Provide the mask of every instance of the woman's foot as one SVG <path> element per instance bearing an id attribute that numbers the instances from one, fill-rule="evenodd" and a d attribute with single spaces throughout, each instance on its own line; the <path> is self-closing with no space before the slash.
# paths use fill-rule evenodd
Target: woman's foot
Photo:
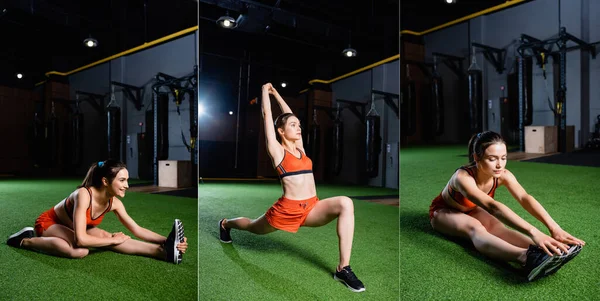
<path id="1" fill-rule="evenodd" d="M 363 284 L 356 276 L 349 265 L 341 269 L 341 271 L 337 271 L 334 275 L 334 279 L 343 283 L 353 292 L 362 292 L 366 290 Z"/>
<path id="2" fill-rule="evenodd" d="M 547 254 L 539 247 L 534 245 L 530 245 L 528 249 L 526 254 L 527 258 L 524 267 L 525 272 L 528 274 L 527 277 L 528 281 L 533 281 L 538 279 L 544 276 L 548 275 L 548 272 L 556 272 L 560 267 L 562 262 L 563 256 L 558 255 L 550 256 Z"/>
<path id="3" fill-rule="evenodd" d="M 226 229 L 224 226 L 225 218 L 219 221 L 219 225 L 220 241 L 224 243 L 231 243 L 232 241 L 230 234 L 230 230 L 232 229 Z"/>
<path id="4" fill-rule="evenodd" d="M 545 275 L 549 275 L 554 273 L 568 262 L 578 255 L 582 248 L 582 246 L 580 245 L 569 245 L 569 249 L 567 253 L 564 255 L 560 256 L 561 258 L 561 263 L 555 268 L 547 271 Z"/>
<path id="5" fill-rule="evenodd" d="M 171 262 L 177 264 L 181 263 L 182 259 L 182 255 L 177 248 L 177 244 L 184 242 L 184 229 L 182 223 L 179 219 L 175 219 L 172 229 L 164 245 L 164 247 L 166 254 L 166 261 Z"/>
<path id="6" fill-rule="evenodd" d="M 9 245 L 13 247 L 20 248 L 24 239 L 28 239 L 34 237 L 34 228 L 30 227 L 26 227 L 11 235 L 7 240 L 7 245 Z"/>

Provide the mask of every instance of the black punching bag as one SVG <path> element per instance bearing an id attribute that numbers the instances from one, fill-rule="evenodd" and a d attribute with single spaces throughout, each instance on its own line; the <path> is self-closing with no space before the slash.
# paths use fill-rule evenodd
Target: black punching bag
<path id="1" fill-rule="evenodd" d="M 168 132 L 169 124 L 169 110 L 168 112 L 169 104 L 169 98 L 168 94 L 161 93 L 159 96 L 157 104 L 158 104 L 157 113 L 158 118 L 157 123 L 158 133 L 157 138 L 158 136 L 158 160 L 167 160 L 169 156 L 169 130 Z"/>
<path id="2" fill-rule="evenodd" d="M 313 115 L 313 123 L 310 128 L 309 137 L 309 150 L 308 148 L 309 153 L 307 154 L 311 159 L 313 163 L 313 169 L 316 169 L 319 163 L 320 147 L 320 127 L 318 123 L 317 124 L 317 119 L 316 110 L 314 110 Z"/>
<path id="3" fill-rule="evenodd" d="M 71 164 L 77 166 L 81 164 L 83 149 L 83 114 L 79 112 L 72 115 L 71 124 L 71 152 L 72 150 Z"/>
<path id="4" fill-rule="evenodd" d="M 531 58 L 527 58 L 524 62 L 523 79 L 524 102 L 523 103 L 523 126 L 529 126 L 532 124 L 533 114 L 533 107 L 532 84 L 532 71 L 533 63 Z M 554 74 L 559 74 L 559 70 L 557 67 Z M 554 65 L 558 67 L 558 63 Z M 558 79 L 558 75 L 554 78 Z"/>
<path id="5" fill-rule="evenodd" d="M 416 85 L 414 80 L 410 76 L 409 65 L 406 66 L 407 74 L 407 78 L 406 83 L 403 88 L 403 98 L 401 106 L 401 124 L 402 122 L 401 134 L 405 136 L 410 136 L 416 134 L 416 113 L 417 115 L 416 106 Z"/>
<path id="6" fill-rule="evenodd" d="M 482 72 L 477 65 L 474 54 L 473 56 L 472 63 L 468 70 L 467 74 L 468 80 L 468 92 L 469 114 L 469 129 L 472 134 L 481 132 L 483 129 L 482 108 L 483 104 L 482 79 Z"/>
<path id="7" fill-rule="evenodd" d="M 332 151 L 333 171 L 334 175 L 339 175 L 340 171 L 341 172 L 343 160 L 343 129 L 344 125 L 340 118 L 340 112 L 338 108 L 338 112 L 336 118 L 333 123 L 333 136 Z"/>
<path id="8" fill-rule="evenodd" d="M 444 130 L 444 110 L 443 89 L 443 85 L 442 78 L 434 68 L 434 73 L 431 80 L 431 100 L 430 113 L 432 118 L 431 127 L 431 131 L 434 136 L 438 136 L 443 134 Z"/>
<path id="9" fill-rule="evenodd" d="M 121 112 L 120 108 L 115 106 L 107 107 L 107 112 L 106 119 L 107 117 L 108 151 L 108 158 L 116 160 L 120 160 L 121 133 Z"/>
<path id="10" fill-rule="evenodd" d="M 39 166 L 46 160 L 43 157 L 44 152 L 45 128 L 43 121 L 38 117 L 38 112 L 34 113 L 34 117 L 32 131 L 32 137 L 33 141 L 32 145 L 33 149 L 34 165 Z"/>
<path id="11" fill-rule="evenodd" d="M 366 126 L 366 161 L 365 172 L 367 177 L 372 178 L 377 177 L 378 173 L 378 160 L 381 149 L 380 124 L 380 117 L 376 115 L 368 115 L 365 120 Z"/>
<path id="12" fill-rule="evenodd" d="M 58 160 L 58 120 L 56 116 L 52 114 L 47 123 L 46 130 L 46 140 L 48 153 L 49 167 L 53 167 L 57 166 Z"/>

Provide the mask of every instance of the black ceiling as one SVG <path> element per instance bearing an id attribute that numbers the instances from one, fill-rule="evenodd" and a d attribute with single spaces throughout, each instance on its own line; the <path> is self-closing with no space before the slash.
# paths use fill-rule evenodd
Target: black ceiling
<path id="1" fill-rule="evenodd" d="M 0 48 L 0 85 L 31 87 L 46 78 L 44 74 L 50 71 L 67 72 L 162 37 L 197 25 L 198 2 L 194 0 L 173 0 L 169 1 L 149 0 L 121 1 L 116 0 L 102 1 L 53 0 L 0 0 L 0 33 L 1 37 Z M 85 48 L 82 41 L 90 35 L 98 40 L 99 44 L 97 48 Z M 15 73 L 23 73 L 24 77 L 20 80 L 16 79 Z"/>
<path id="2" fill-rule="evenodd" d="M 65 0 L 0 0 L 0 33 L 2 40 L 0 51 L 0 85 L 30 87 L 46 79 L 45 73 L 50 71 L 67 72 L 175 32 L 199 25 L 201 33 L 202 50 L 229 56 L 243 56 L 243 52 L 249 53 L 253 62 L 264 62 L 293 73 L 304 82 L 314 78 L 329 79 L 346 73 L 398 54 L 399 5 L 397 0 L 346 1 L 338 0 L 317 1 L 265 0 L 183 0 L 87 1 Z M 243 13 L 246 20 L 235 30 L 225 30 L 217 27 L 214 21 L 225 12 L 226 7 L 234 18 Z M 349 59 L 342 57 L 340 52 L 350 44 L 359 52 L 358 57 Z M 99 47 L 89 49 L 83 45 L 83 40 L 91 35 L 99 41 Z M 23 73 L 25 77 L 18 81 L 15 73 Z"/>
<path id="3" fill-rule="evenodd" d="M 408 30 L 416 32 L 421 32 L 474 13 L 484 10 L 488 8 L 502 4 L 511 1 L 501 0 L 456 0 L 456 3 L 449 4 L 444 0 L 402 0 L 400 5 L 401 7 L 401 30 Z"/>
<path id="4" fill-rule="evenodd" d="M 397 0 L 348 1 L 336 0 L 317 1 L 265 0 L 200 0 L 199 17 L 201 52 L 211 54 L 218 54 L 232 58 L 243 58 L 272 69 L 269 74 L 278 73 L 293 78 L 294 84 L 290 89 L 298 91 L 308 86 L 308 80 L 317 79 L 328 80 L 393 56 L 399 54 L 399 6 Z M 221 29 L 214 22 L 227 13 L 235 19 L 241 14 L 244 21 L 235 29 Z M 346 58 L 341 55 L 343 49 L 350 45 L 358 51 L 358 56 L 354 58 Z M 254 76 L 269 76 L 257 74 L 254 71 Z M 205 55 L 206 59 L 210 59 L 211 55 Z M 265 80 L 276 80 L 274 77 Z"/>

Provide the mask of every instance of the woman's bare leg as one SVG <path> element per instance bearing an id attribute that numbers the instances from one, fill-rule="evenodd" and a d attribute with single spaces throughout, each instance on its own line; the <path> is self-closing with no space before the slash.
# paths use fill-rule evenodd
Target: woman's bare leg
<path id="1" fill-rule="evenodd" d="M 89 250 L 86 248 L 80 248 L 76 246 L 74 232 L 69 228 L 59 224 L 54 224 L 44 231 L 41 237 L 33 237 L 28 239 L 24 239 L 21 246 L 24 248 L 40 251 L 54 256 L 70 258 L 82 258 L 89 254 Z"/>
<path id="2" fill-rule="evenodd" d="M 354 209 L 352 200 L 350 198 L 343 196 L 339 196 L 320 200 L 317 203 L 308 215 L 304 223 L 304 226 L 311 227 L 319 227 L 327 224 L 337 217 L 337 231 L 339 242 L 339 264 L 336 271 L 339 271 L 350 263 L 351 252 L 354 232 Z"/>
<path id="3" fill-rule="evenodd" d="M 228 220 L 229 219 L 224 219 L 221 226 L 226 229 L 236 229 L 241 230 L 248 231 L 252 233 L 261 235 L 270 233 L 276 231 L 277 229 L 270 225 L 267 220 L 264 214 L 258 218 L 253 220 L 245 217 L 241 217 Z"/>
<path id="4" fill-rule="evenodd" d="M 435 230 L 448 235 L 466 238 L 470 239 L 473 243 L 476 249 L 485 255 L 493 258 L 511 262 L 516 262 L 525 265 L 527 248 L 518 247 L 490 233 L 484 226 L 480 220 L 463 213 L 454 211 L 447 209 L 441 209 L 435 212 L 431 224 Z M 484 215 L 479 216 L 485 223 L 489 222 Z"/>
<path id="5" fill-rule="evenodd" d="M 485 228 L 492 234 L 518 247 L 527 249 L 530 245 L 535 244 L 532 239 L 521 233 L 512 229 L 507 228 L 503 223 L 483 209 L 478 206 L 470 215 L 480 221 Z"/>
<path id="6" fill-rule="evenodd" d="M 107 249 L 120 253 L 132 255 L 136 255 L 150 257 L 165 260 L 166 256 L 166 252 L 161 245 L 146 242 L 133 239 L 129 239 L 120 244 L 104 247 Z M 102 238 L 107 238 L 112 237 L 112 234 L 106 231 L 96 227 L 87 230 L 87 233 L 90 235 Z"/>

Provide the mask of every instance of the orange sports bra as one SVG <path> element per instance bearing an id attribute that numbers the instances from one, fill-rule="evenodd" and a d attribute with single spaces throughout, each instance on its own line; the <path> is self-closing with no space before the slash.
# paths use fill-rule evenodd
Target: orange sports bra
<path id="1" fill-rule="evenodd" d="M 467 198 L 465 197 L 459 192 L 455 190 L 449 185 L 448 187 L 448 191 L 451 198 L 459 204 L 468 208 L 475 208 L 477 205 L 472 202 Z M 498 186 L 498 179 L 494 178 L 493 186 L 492 186 L 491 190 L 487 193 L 490 197 L 494 198 L 495 191 Z M 468 167 L 461 167 L 456 170 L 461 169 L 462 169 L 468 172 L 471 177 L 475 178 L 474 172 Z"/>
<path id="2" fill-rule="evenodd" d="M 295 157 L 292 153 L 284 149 L 284 156 L 281 162 L 276 168 L 280 179 L 288 176 L 295 175 L 299 174 L 312 173 L 312 163 L 311 159 L 306 156 L 299 148 L 300 158 Z"/>
<path id="3" fill-rule="evenodd" d="M 109 204 L 107 208 L 101 215 L 94 219 L 92 217 L 92 193 L 89 187 L 86 188 L 90 195 L 90 204 L 86 211 L 86 223 L 88 227 L 94 227 L 99 225 L 102 221 L 105 214 L 110 211 L 112 204 L 112 199 L 113 198 L 109 199 Z M 73 220 L 74 203 L 71 198 L 67 198 L 64 208 L 71 221 Z"/>

